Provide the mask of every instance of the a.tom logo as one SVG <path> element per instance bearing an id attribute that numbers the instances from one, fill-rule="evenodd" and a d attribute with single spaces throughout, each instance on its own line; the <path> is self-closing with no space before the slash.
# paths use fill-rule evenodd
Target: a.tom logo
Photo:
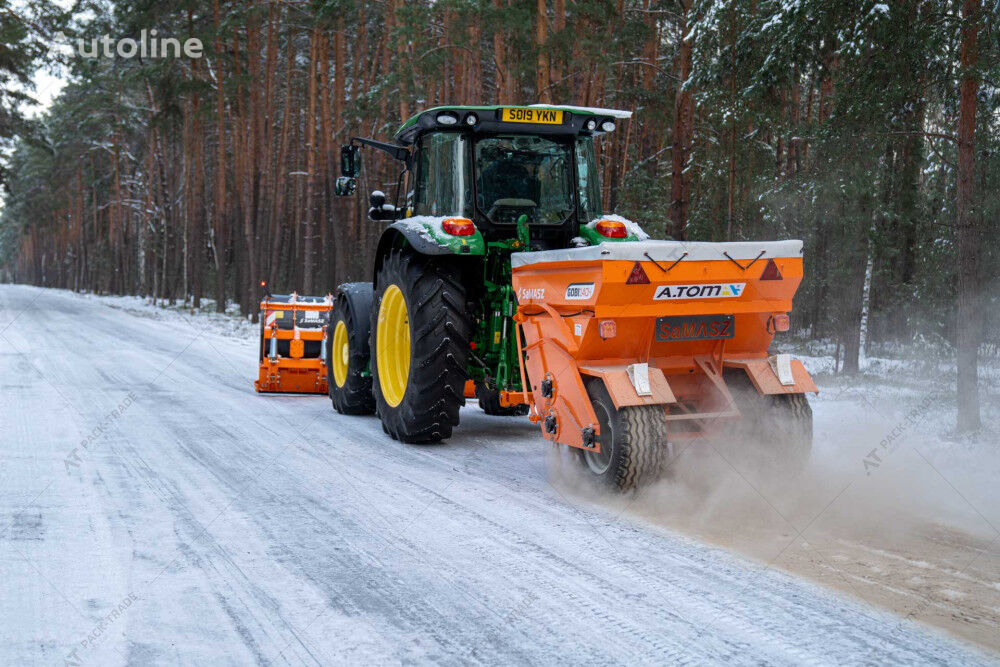
<path id="1" fill-rule="evenodd" d="M 589 299 L 593 296 L 596 284 L 592 283 L 574 283 L 567 286 L 565 294 L 565 299 L 570 300 L 585 300 Z"/>
<path id="2" fill-rule="evenodd" d="M 518 293 L 518 300 L 522 302 L 532 300 L 544 300 L 545 296 L 545 288 L 521 288 Z"/>
<path id="3" fill-rule="evenodd" d="M 720 298 L 734 298 L 742 296 L 746 283 L 726 283 L 721 284 L 681 285 L 665 285 L 658 287 L 654 295 L 654 300 L 689 299 Z"/>

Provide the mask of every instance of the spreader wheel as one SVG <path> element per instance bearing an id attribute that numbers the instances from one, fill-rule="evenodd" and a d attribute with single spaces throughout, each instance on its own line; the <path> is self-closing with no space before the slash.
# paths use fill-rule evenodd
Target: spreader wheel
<path id="1" fill-rule="evenodd" d="M 370 359 L 369 342 L 369 330 L 373 293 L 372 283 L 348 283 L 340 286 L 330 317 L 327 329 L 326 352 L 329 394 L 334 408 L 341 414 L 362 415 L 372 414 L 375 410 L 371 376 L 367 371 Z"/>
<path id="2" fill-rule="evenodd" d="M 466 364 L 472 325 L 466 309 L 466 296 L 459 270 L 446 260 L 437 260 L 406 250 L 394 250 L 386 257 L 378 274 L 375 300 L 371 315 L 371 337 L 373 388 L 377 410 L 386 432 L 392 437 L 408 443 L 430 443 L 448 438 L 459 421 L 459 409 L 465 403 L 464 390 L 467 373 Z"/>
<path id="3" fill-rule="evenodd" d="M 800 470 L 806 466 L 810 457 L 813 437 L 813 420 L 812 411 L 805 394 L 783 394 L 766 396 L 767 408 L 760 416 L 757 426 L 759 430 L 759 437 L 773 440 L 776 446 L 776 451 L 792 469 Z"/>
<path id="4" fill-rule="evenodd" d="M 603 483 L 620 490 L 630 490 L 651 482 L 659 477 L 669 456 L 668 427 L 665 411 L 661 406 L 627 406 L 617 409 L 602 381 L 593 378 L 587 384 L 587 390 L 599 422 L 601 453 L 583 450 L 581 457 L 587 469 Z"/>
<path id="5" fill-rule="evenodd" d="M 743 371 L 726 373 L 726 381 L 735 402 L 741 413 L 741 418 L 725 428 L 721 444 L 726 457 L 741 470 L 765 470 L 773 472 L 798 472 L 806 466 L 810 458 L 813 435 L 813 420 L 811 407 L 805 394 L 760 394 Z"/>

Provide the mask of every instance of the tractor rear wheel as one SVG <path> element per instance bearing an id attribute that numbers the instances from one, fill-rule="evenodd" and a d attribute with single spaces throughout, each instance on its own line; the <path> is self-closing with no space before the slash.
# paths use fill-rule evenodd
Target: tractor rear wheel
<path id="1" fill-rule="evenodd" d="M 389 252 L 378 273 L 370 327 L 371 367 L 376 408 L 386 432 L 392 437 L 408 443 L 431 443 L 448 438 L 459 421 L 459 409 L 464 403 L 467 357 L 472 326 L 466 309 L 466 295 L 458 268 L 446 260 L 437 260 L 404 249 Z"/>
<path id="2" fill-rule="evenodd" d="M 529 406 L 525 404 L 509 406 L 502 406 L 500 403 L 500 396 L 499 391 L 495 388 L 491 388 L 482 383 L 477 383 L 475 391 L 480 407 L 487 415 L 494 416 L 523 416 L 528 414 L 529 410 Z"/>
<path id="3" fill-rule="evenodd" d="M 620 490 L 631 490 L 656 480 L 661 474 L 670 452 L 668 440 L 668 424 L 663 406 L 627 406 L 617 409 L 602 381 L 594 379 L 587 382 L 587 390 L 599 422 L 601 453 L 581 449 L 581 458 L 584 464 L 602 483 Z"/>
<path id="4" fill-rule="evenodd" d="M 326 352 L 328 383 L 328 390 L 334 409 L 341 414 L 366 415 L 374 413 L 375 409 L 371 375 L 367 371 L 370 359 L 369 342 L 370 315 L 373 297 L 372 283 L 348 283 L 340 286 L 329 319 L 326 342 Z"/>

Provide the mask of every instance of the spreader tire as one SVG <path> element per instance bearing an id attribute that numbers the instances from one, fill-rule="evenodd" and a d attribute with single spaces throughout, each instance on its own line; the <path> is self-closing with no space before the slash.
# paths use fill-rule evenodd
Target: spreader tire
<path id="1" fill-rule="evenodd" d="M 736 458 L 731 457 L 734 464 L 741 462 L 748 467 L 791 472 L 798 471 L 805 467 L 810 457 L 813 435 L 813 420 L 811 407 L 805 394 L 760 394 L 743 371 L 726 373 L 726 382 L 741 413 L 741 417 L 726 430 L 725 437 L 737 447 Z M 746 458 L 754 459 L 749 461 L 741 461 Z"/>
<path id="2" fill-rule="evenodd" d="M 369 332 L 373 295 L 372 283 L 348 283 L 340 286 L 329 319 L 326 342 L 326 353 L 329 397 L 335 410 L 341 414 L 356 415 L 368 415 L 375 413 L 375 402 L 372 390 L 372 377 L 367 371 L 370 359 Z"/>
<path id="3" fill-rule="evenodd" d="M 523 416 L 528 414 L 529 406 L 525 404 L 510 406 L 502 406 L 500 403 L 500 395 L 498 390 L 490 388 L 482 383 L 477 383 L 475 391 L 480 407 L 487 415 L 494 416 Z"/>
<path id="4" fill-rule="evenodd" d="M 391 251 L 386 257 L 378 273 L 370 327 L 371 367 L 376 408 L 386 432 L 394 438 L 406 443 L 425 443 L 438 442 L 451 436 L 453 427 L 459 423 L 459 409 L 464 403 L 467 357 L 472 324 L 466 310 L 466 295 L 459 270 L 446 259 L 435 259 L 404 249 Z"/>
<path id="5" fill-rule="evenodd" d="M 663 406 L 628 406 L 616 408 L 603 382 L 597 379 L 590 379 L 587 384 L 587 389 L 600 426 L 601 455 L 583 450 L 581 457 L 586 467 L 604 484 L 623 491 L 634 489 L 654 481 L 661 475 L 670 452 L 668 440 L 668 424 Z M 610 444 L 610 456 L 607 449 Z"/>
<path id="6" fill-rule="evenodd" d="M 794 469 L 799 470 L 805 467 L 810 457 L 813 435 L 813 422 L 812 411 L 805 394 L 781 394 L 766 396 L 768 406 L 758 423 L 762 439 L 767 433 L 777 445 L 776 450 L 786 463 Z"/>

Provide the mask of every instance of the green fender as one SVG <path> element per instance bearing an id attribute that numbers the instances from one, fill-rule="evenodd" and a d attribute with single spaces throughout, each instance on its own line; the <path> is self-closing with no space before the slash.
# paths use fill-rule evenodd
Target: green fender
<path id="1" fill-rule="evenodd" d="M 425 218 L 415 218 L 396 221 L 383 231 L 378 244 L 375 256 L 373 279 L 377 276 L 383 259 L 390 250 L 410 245 L 417 253 L 429 255 L 484 256 L 486 249 L 485 243 L 480 231 L 477 228 L 472 236 L 452 236 L 442 231 L 437 224 Z"/>

